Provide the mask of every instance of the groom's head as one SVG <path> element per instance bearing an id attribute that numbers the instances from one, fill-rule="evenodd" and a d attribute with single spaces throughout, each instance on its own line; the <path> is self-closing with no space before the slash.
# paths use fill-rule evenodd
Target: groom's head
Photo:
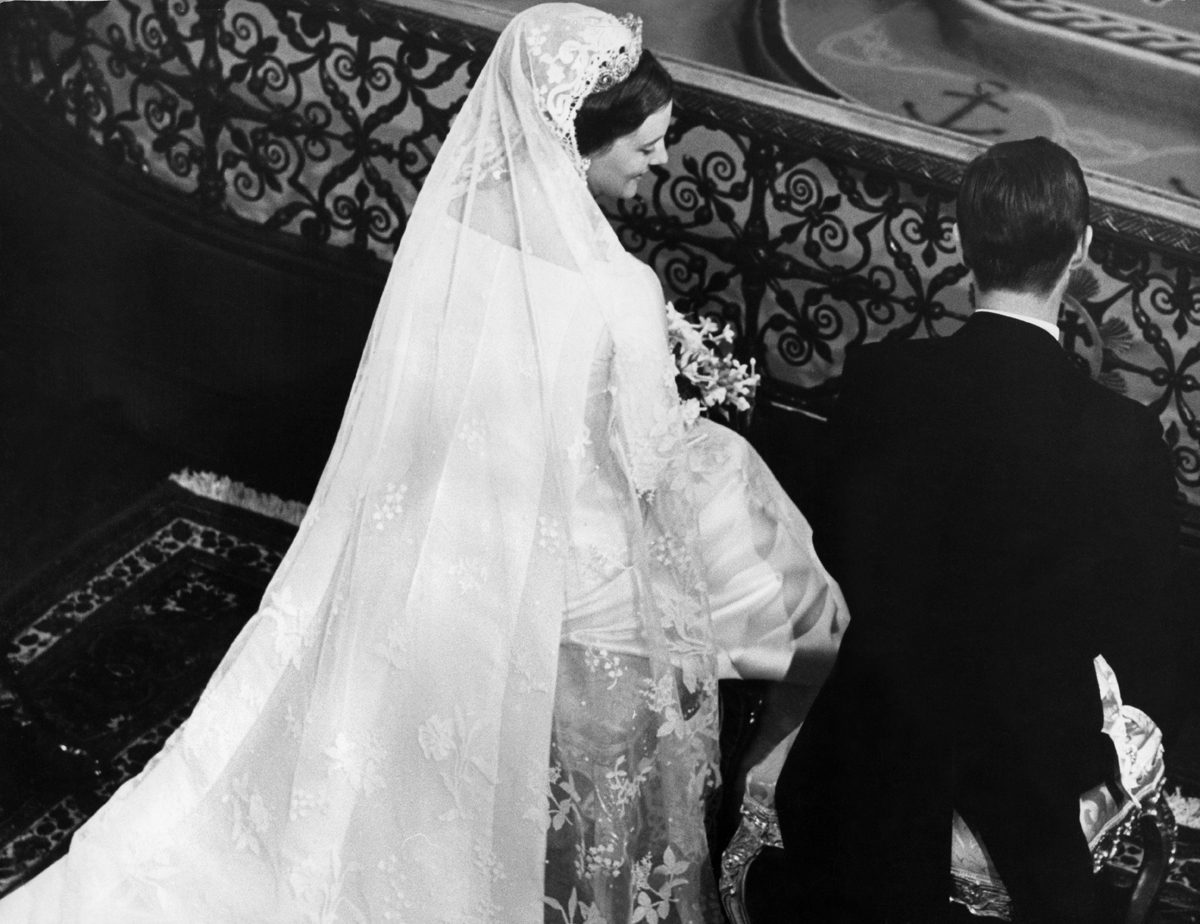
<path id="1" fill-rule="evenodd" d="M 1065 270 L 1088 226 L 1089 195 L 1079 163 L 1067 150 L 1043 137 L 998 143 L 973 160 L 966 169 L 957 200 L 957 225 L 964 263 L 973 271 L 977 286 L 983 291 L 1002 290 L 1048 295 Z"/>

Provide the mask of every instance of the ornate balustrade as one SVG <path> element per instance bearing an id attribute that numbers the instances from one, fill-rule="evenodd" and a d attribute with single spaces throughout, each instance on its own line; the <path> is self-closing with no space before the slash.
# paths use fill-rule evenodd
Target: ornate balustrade
<path id="1" fill-rule="evenodd" d="M 24 124 L 50 118 L 108 156 L 129 182 L 167 184 L 192 208 L 238 219 L 258 242 L 290 235 L 355 254 L 367 274 L 391 256 L 436 150 L 505 18 L 446 0 L 408 0 L 403 7 L 370 0 L 111 0 L 107 2 L 35 3 L 0 3 L 0 118 Z M 611 218 L 625 244 L 655 267 L 678 306 L 730 320 L 741 332 L 738 350 L 757 359 L 765 375 L 763 400 L 820 414 L 834 396 L 845 348 L 865 340 L 943 335 L 970 313 L 969 285 L 951 237 L 954 192 L 964 164 L 981 148 L 968 139 L 768 83 L 668 60 L 679 85 L 677 113 L 668 137 L 672 161 L 644 182 L 641 199 L 611 208 Z M 1092 375 L 1152 407 L 1162 417 L 1181 488 L 1194 504 L 1200 496 L 1200 205 L 1092 173 L 1094 239 L 1090 265 L 1073 280 L 1060 324 L 1068 346 Z"/>

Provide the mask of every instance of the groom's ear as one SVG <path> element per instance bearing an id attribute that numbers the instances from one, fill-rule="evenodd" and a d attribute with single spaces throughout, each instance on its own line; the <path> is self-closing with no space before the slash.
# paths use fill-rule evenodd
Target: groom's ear
<path id="1" fill-rule="evenodd" d="M 967 256 L 966 252 L 962 246 L 962 234 L 959 233 L 959 222 L 954 222 L 950 227 L 950 235 L 954 240 L 954 246 L 959 250 L 959 258 L 969 271 L 971 268 L 971 264 L 967 262 Z"/>
<path id="2" fill-rule="evenodd" d="M 1070 268 L 1075 269 L 1082 265 L 1087 259 L 1093 237 L 1093 229 L 1090 224 L 1085 227 L 1084 232 L 1078 243 L 1074 253 L 1070 261 Z"/>

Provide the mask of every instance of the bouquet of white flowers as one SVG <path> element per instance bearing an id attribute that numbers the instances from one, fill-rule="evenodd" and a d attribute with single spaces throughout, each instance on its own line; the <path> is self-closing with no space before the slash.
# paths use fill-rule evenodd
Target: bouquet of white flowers
<path id="1" fill-rule="evenodd" d="M 734 421 L 738 412 L 748 412 L 761 376 L 755 372 L 753 358 L 748 365 L 734 358 L 728 348 L 736 336 L 731 326 L 718 327 L 717 322 L 705 316 L 693 322 L 669 302 L 666 306 L 668 341 L 677 369 L 676 382 L 685 406 L 685 416 L 690 422 L 700 415 L 716 411 L 730 423 Z"/>

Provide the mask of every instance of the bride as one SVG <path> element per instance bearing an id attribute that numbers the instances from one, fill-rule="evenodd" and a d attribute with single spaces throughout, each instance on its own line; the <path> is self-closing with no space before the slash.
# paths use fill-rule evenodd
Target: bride
<path id="1" fill-rule="evenodd" d="M 700 922 L 719 919 L 703 825 L 706 800 L 717 783 L 717 676 L 755 676 L 819 685 L 830 667 L 847 618 L 838 588 L 814 557 L 809 527 L 751 448 L 730 430 L 689 416 L 675 389 L 661 289 L 653 272 L 623 250 L 591 194 L 632 195 L 647 166 L 664 162 L 671 87 L 666 71 L 641 47 L 640 22 L 571 4 L 546 4 L 518 14 L 504 31 L 434 163 L 395 259 L 336 443 L 305 520 L 262 603 L 215 673 L 192 715 L 150 763 L 77 832 L 68 855 L 0 902 L 0 924 L 211 924 L 433 922 Z"/>

